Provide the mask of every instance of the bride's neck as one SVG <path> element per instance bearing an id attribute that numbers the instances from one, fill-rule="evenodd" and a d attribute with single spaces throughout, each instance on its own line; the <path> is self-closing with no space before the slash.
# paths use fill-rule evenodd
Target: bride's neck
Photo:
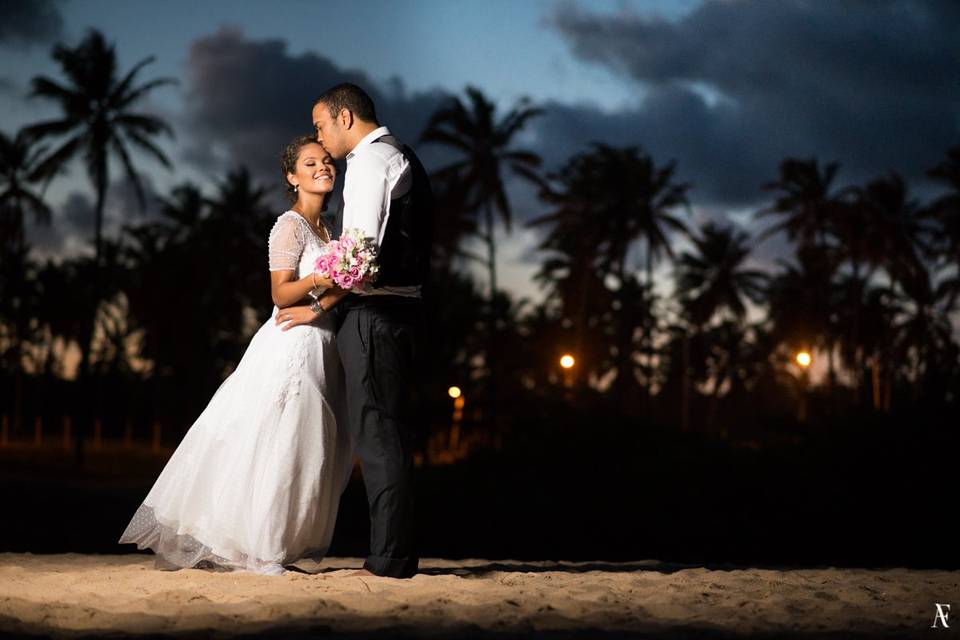
<path id="1" fill-rule="evenodd" d="M 291 208 L 300 214 L 315 226 L 319 226 L 322 210 L 323 198 L 305 198 L 301 197 Z"/>

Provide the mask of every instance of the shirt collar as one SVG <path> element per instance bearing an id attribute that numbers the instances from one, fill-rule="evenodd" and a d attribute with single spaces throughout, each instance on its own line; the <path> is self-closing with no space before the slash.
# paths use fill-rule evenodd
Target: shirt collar
<path id="1" fill-rule="evenodd" d="M 351 152 L 347 154 L 346 158 L 347 162 L 353 158 L 359 150 L 360 150 L 382 136 L 391 134 L 389 130 L 386 126 L 382 126 L 369 133 L 361 139 Z"/>

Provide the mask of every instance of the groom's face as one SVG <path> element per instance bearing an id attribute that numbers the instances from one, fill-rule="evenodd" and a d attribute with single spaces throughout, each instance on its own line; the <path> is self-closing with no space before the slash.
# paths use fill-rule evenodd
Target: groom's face
<path id="1" fill-rule="evenodd" d="M 313 107 L 312 117 L 317 136 L 317 140 L 330 154 L 333 158 L 340 160 L 344 158 L 350 150 L 347 144 L 346 131 L 339 119 L 331 116 L 328 104 L 318 103 Z"/>

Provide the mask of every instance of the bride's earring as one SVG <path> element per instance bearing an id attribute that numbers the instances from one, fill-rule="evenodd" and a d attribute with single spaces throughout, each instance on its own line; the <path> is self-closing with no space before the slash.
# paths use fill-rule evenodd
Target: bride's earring
<path id="1" fill-rule="evenodd" d="M 294 187 L 294 192 L 297 193 L 298 193 L 299 188 L 299 184 L 295 184 Z"/>

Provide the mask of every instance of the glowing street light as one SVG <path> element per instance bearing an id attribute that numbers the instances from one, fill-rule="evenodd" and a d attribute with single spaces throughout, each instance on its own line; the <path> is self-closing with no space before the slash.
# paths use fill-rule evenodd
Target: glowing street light
<path id="1" fill-rule="evenodd" d="M 448 447 L 451 452 L 456 452 L 460 446 L 460 426 L 463 416 L 463 411 L 465 404 L 465 399 L 460 388 L 456 386 L 451 386 L 448 390 L 449 397 L 453 399 L 453 408 L 451 418 L 451 425 L 448 440 Z"/>
<path id="2" fill-rule="evenodd" d="M 568 354 L 564 354 L 560 359 L 560 366 L 565 369 L 571 369 L 575 364 L 575 360 L 573 356 Z"/>
<path id="3" fill-rule="evenodd" d="M 807 405 L 808 401 L 807 396 L 807 390 L 809 386 L 809 373 L 808 369 L 812 361 L 812 355 L 807 351 L 801 351 L 796 354 L 795 359 L 796 363 L 801 367 L 801 373 L 799 378 L 800 394 L 800 402 L 798 420 L 801 423 L 805 423 L 807 419 L 808 409 Z"/>

